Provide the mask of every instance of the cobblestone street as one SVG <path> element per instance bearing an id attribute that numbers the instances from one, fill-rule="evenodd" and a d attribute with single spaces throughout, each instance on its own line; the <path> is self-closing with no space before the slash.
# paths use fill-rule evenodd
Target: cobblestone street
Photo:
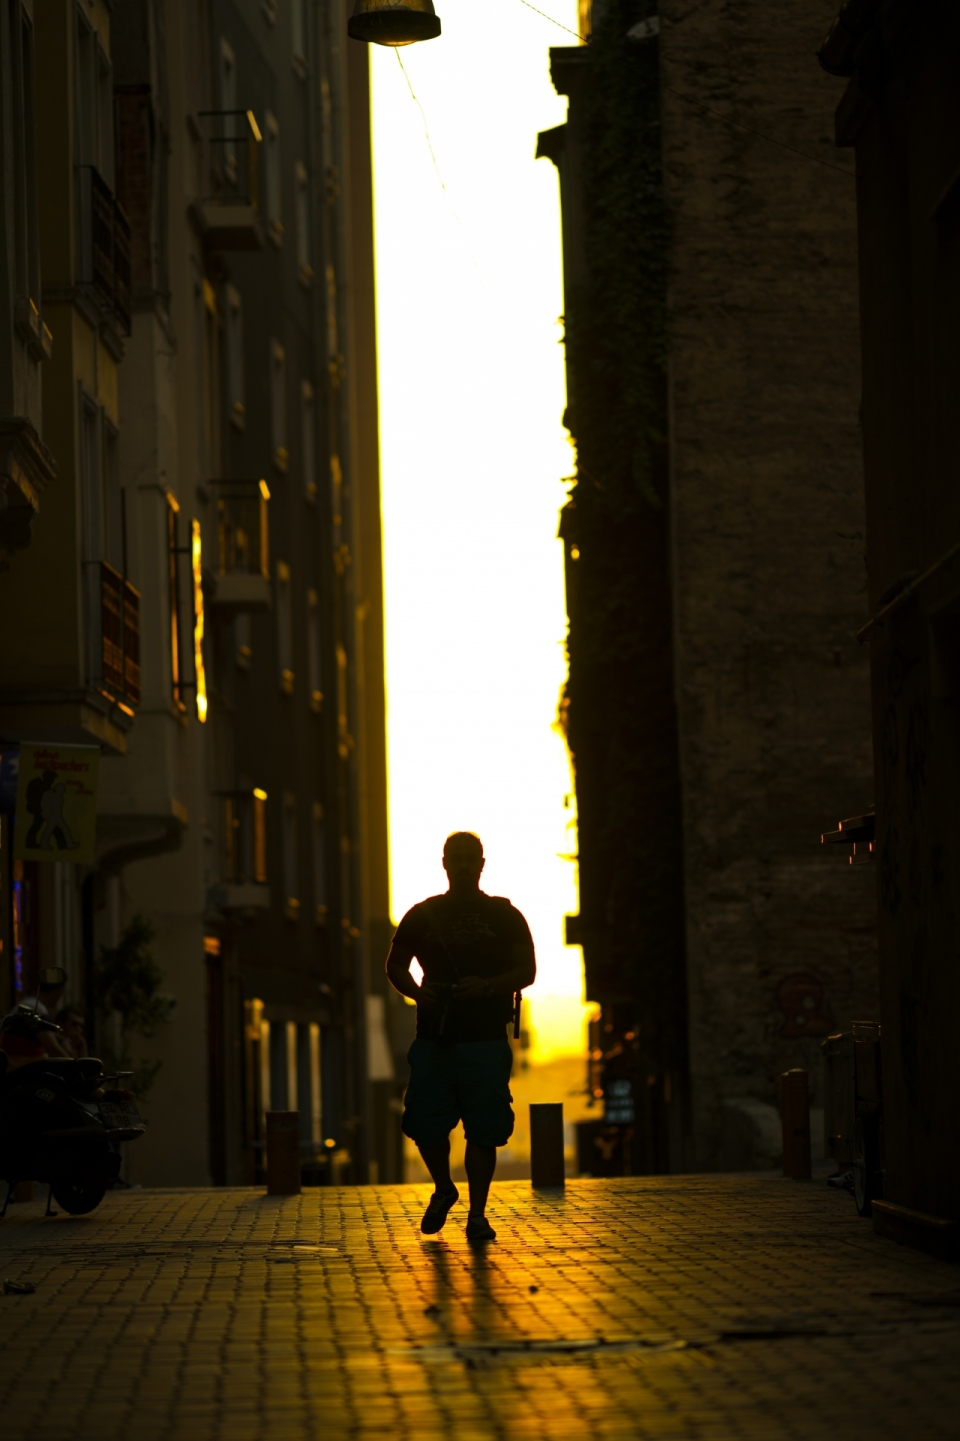
<path id="1" fill-rule="evenodd" d="M 876 1237 L 849 1197 L 816 1184 L 750 1177 L 677 1177 L 568 1183 L 566 1193 L 533 1195 L 527 1182 L 495 1183 L 491 1213 L 501 1239 L 486 1251 L 470 1251 L 463 1238 L 464 1206 L 457 1206 L 441 1238 L 422 1238 L 417 1224 L 429 1190 L 422 1186 L 319 1189 L 288 1199 L 249 1190 L 142 1191 L 113 1195 L 89 1218 L 42 1219 L 42 1203 L 13 1206 L 0 1227 L 0 1276 L 35 1285 L 35 1295 L 0 1295 L 0 1429 L 5 1441 L 172 1441 L 358 1437 L 437 1438 L 688 1438 L 957 1437 L 960 1427 L 960 1275 L 956 1269 Z"/>

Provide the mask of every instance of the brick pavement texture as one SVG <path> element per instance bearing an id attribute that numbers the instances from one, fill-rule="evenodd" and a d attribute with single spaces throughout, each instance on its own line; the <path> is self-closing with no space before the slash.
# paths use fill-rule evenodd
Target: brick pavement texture
<path id="1" fill-rule="evenodd" d="M 418 1185 L 319 1189 L 285 1199 L 250 1190 L 157 1190 L 112 1194 L 91 1217 L 43 1219 L 41 1203 L 13 1207 L 0 1227 L 0 1277 L 34 1283 L 35 1295 L 0 1295 L 0 1437 L 8 1441 L 269 1441 L 386 1437 L 409 1441 L 587 1437 L 695 1441 L 759 1438 L 953 1438 L 960 1434 L 960 1270 L 876 1237 L 843 1193 L 775 1178 L 690 1176 L 568 1183 L 565 1193 L 533 1193 L 528 1182 L 495 1183 L 490 1211 L 500 1239 L 486 1250 L 466 1246 L 460 1205 L 440 1237 L 423 1238 L 417 1228 L 429 1189 Z"/>

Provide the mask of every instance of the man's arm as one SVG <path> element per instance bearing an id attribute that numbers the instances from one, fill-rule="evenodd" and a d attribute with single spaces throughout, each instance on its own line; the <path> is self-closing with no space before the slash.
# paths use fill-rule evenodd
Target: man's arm
<path id="1" fill-rule="evenodd" d="M 499 995 L 510 995 L 532 984 L 536 975 L 535 955 L 532 944 L 525 942 L 514 942 L 512 949 L 513 966 L 508 970 L 492 978 L 486 979 L 470 976 L 465 978 L 453 988 L 457 999 L 468 999 Z"/>
<path id="2" fill-rule="evenodd" d="M 414 958 L 414 953 L 412 949 L 392 943 L 386 962 L 386 974 L 392 985 L 401 995 L 416 1001 L 420 1000 L 421 988 L 410 973 L 410 968 Z"/>

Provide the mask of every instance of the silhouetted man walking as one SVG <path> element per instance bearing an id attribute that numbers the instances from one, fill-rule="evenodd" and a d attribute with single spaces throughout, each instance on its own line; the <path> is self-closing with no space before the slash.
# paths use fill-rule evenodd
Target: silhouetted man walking
<path id="1" fill-rule="evenodd" d="M 504 1030 L 513 1013 L 513 994 L 534 982 L 536 970 L 533 941 L 525 919 L 505 898 L 487 896 L 478 886 L 484 863 L 482 842 L 473 833 L 457 832 L 447 838 L 442 857 L 450 889 L 411 908 L 399 923 L 385 968 L 394 988 L 417 1002 L 417 1034 L 409 1053 L 410 1071 L 401 1128 L 416 1144 L 436 1186 L 420 1226 L 425 1234 L 439 1233 L 459 1195 L 449 1172 L 450 1133 L 462 1118 L 467 1141 L 465 1163 L 471 1200 L 465 1234 L 469 1241 L 492 1241 L 496 1234 L 483 1213 L 496 1164 L 496 1147 L 505 1145 L 515 1126 L 509 1082 L 513 1055 Z M 414 957 L 423 969 L 423 983 L 419 986 L 409 972 Z"/>

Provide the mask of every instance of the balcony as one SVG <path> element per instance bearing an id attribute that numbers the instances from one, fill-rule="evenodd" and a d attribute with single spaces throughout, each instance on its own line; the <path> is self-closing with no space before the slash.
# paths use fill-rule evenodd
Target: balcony
<path id="1" fill-rule="evenodd" d="M 131 272 L 130 227 L 123 209 L 98 171 L 93 166 L 82 166 L 79 173 L 80 231 L 79 276 L 81 286 L 93 295 L 102 311 L 112 317 L 123 334 L 129 335 L 131 330 L 130 298 Z"/>
<path id="2" fill-rule="evenodd" d="M 271 603 L 269 563 L 269 533 L 268 512 L 270 493 L 265 481 L 220 480 L 208 483 L 216 505 L 217 535 L 217 563 L 211 606 L 216 613 L 226 617 L 269 610 Z"/>
<path id="3" fill-rule="evenodd" d="M 262 138 L 252 111 L 200 111 L 195 118 L 200 150 L 201 194 L 191 207 L 191 214 L 204 242 L 211 250 L 262 250 L 264 242 L 259 205 L 259 149 Z"/>

